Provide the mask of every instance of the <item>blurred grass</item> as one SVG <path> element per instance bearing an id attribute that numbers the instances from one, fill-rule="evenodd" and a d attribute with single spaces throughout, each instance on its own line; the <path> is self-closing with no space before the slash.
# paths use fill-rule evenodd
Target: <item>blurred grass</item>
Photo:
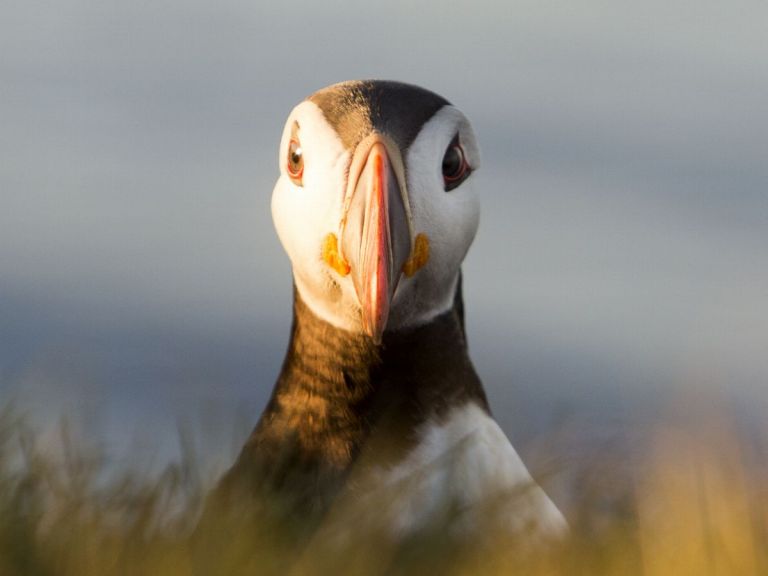
<path id="1" fill-rule="evenodd" d="M 0 576 L 33 575 L 65 576 L 235 574 L 496 574 L 557 575 L 563 574 L 618 575 L 768 575 L 768 511 L 764 435 L 746 436 L 719 411 L 704 413 L 685 410 L 688 420 L 657 428 L 626 482 L 619 484 L 611 471 L 625 465 L 622 454 L 598 453 L 584 468 L 592 472 L 579 479 L 574 501 L 569 507 L 570 535 L 557 541 L 532 544 L 525 534 L 515 538 L 496 530 L 492 512 L 475 537 L 458 536 L 439 522 L 405 541 L 394 542 L 381 527 L 363 525 L 353 513 L 347 517 L 348 533 L 322 528 L 298 550 L 286 545 L 286 534 L 303 519 L 290 519 L 294 526 L 265 525 L 246 510 L 236 519 L 208 507 L 206 530 L 195 530 L 208 492 L 190 443 L 183 440 L 182 458 L 157 472 L 110 469 L 103 455 L 71 434 L 67 425 L 62 423 L 55 448 L 44 444 L 11 407 L 0 411 Z M 488 511 L 500 508 L 489 502 Z"/>

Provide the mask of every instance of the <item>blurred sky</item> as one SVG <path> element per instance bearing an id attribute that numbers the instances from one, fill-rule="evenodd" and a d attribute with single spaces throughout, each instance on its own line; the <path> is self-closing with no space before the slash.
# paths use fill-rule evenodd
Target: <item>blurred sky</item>
<path id="1" fill-rule="evenodd" d="M 318 88 L 348 78 L 389 78 L 420 84 L 446 96 L 472 119 L 483 148 L 481 228 L 463 269 L 471 351 L 503 425 L 514 436 L 524 435 L 562 407 L 613 412 L 616 398 L 644 397 L 679 385 L 717 384 L 765 406 L 768 391 L 768 6 L 763 2 L 548 2 L 388 3 L 196 1 L 54 1 L 5 3 L 0 21 L 0 395 L 18 399 L 41 421 L 72 410 L 118 436 L 144 433 L 151 446 L 188 415 L 204 415 L 224 437 L 245 433 L 255 421 L 280 367 L 290 325 L 290 269 L 272 227 L 269 206 L 282 124 L 293 105 Z"/>

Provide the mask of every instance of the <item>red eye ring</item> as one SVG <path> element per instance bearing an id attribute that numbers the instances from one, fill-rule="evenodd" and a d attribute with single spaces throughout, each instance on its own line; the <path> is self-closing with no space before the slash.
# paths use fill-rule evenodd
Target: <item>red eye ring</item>
<path id="1" fill-rule="evenodd" d="M 468 176 L 470 169 L 465 153 L 459 142 L 457 136 L 451 143 L 446 151 L 442 161 L 442 172 L 446 191 L 449 191 L 457 187 Z"/>
<path id="2" fill-rule="evenodd" d="M 291 139 L 288 150 L 286 169 L 290 178 L 300 184 L 303 173 L 304 166 L 303 153 L 300 143 L 297 139 Z"/>

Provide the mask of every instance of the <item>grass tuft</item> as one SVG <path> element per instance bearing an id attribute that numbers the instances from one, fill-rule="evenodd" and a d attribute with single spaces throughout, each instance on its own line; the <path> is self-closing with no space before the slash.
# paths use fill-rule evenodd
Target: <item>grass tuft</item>
<path id="1" fill-rule="evenodd" d="M 353 510 L 340 523 L 354 528 L 342 536 L 338 530 L 321 527 L 299 551 L 286 546 L 280 524 L 261 525 L 246 509 L 238 521 L 214 511 L 205 531 L 195 530 L 210 487 L 203 484 L 191 443 L 184 443 L 183 458 L 156 473 L 109 470 L 104 457 L 74 440 L 65 424 L 61 426 L 57 450 L 44 449 L 38 437 L 10 407 L 0 411 L 0 576 L 57 576 L 271 574 L 311 575 L 428 574 L 462 575 L 467 574 L 552 576 L 569 574 L 658 576 L 677 575 L 768 575 L 768 512 L 765 453 L 759 442 L 746 438 L 718 414 L 696 420 L 707 424 L 662 427 L 655 431 L 628 481 L 618 487 L 610 471 L 624 466 L 619 457 L 603 454 L 582 468 L 592 472 L 579 479 L 578 490 L 568 511 L 571 533 L 556 541 L 533 544 L 524 534 L 514 538 L 496 529 L 495 502 L 488 502 L 487 522 L 472 538 L 448 529 L 449 521 L 432 525 L 405 541 L 396 541 L 380 526 L 365 526 Z M 386 501 L 366 505 L 380 506 L 385 517 Z"/>

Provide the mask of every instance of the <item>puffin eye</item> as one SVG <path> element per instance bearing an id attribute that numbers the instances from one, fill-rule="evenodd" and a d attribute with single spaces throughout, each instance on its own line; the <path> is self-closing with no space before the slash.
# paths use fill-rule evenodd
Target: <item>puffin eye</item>
<path id="1" fill-rule="evenodd" d="M 451 143 L 446 151 L 442 161 L 442 171 L 446 192 L 454 189 L 460 185 L 468 176 L 470 172 L 470 168 L 467 162 L 465 154 L 458 140 L 458 135 Z"/>
<path id="2" fill-rule="evenodd" d="M 303 173 L 304 165 L 302 148 L 298 140 L 292 138 L 288 149 L 287 166 L 287 171 L 292 181 L 298 185 L 303 185 L 301 180 Z"/>

